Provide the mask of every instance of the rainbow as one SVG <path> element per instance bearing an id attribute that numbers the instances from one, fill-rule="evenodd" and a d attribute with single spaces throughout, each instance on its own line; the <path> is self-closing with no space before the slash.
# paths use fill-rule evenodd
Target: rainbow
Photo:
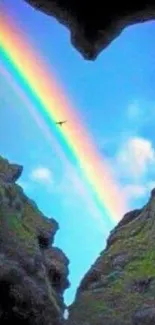
<path id="1" fill-rule="evenodd" d="M 79 193 L 87 204 L 88 210 L 90 210 L 91 216 L 97 221 L 97 225 L 101 232 L 105 235 L 107 235 L 107 231 L 109 230 L 109 224 L 103 220 L 103 217 L 101 211 L 96 205 L 94 201 L 91 198 L 89 194 L 85 185 L 81 181 L 77 174 L 76 167 L 75 169 L 71 163 L 70 163 L 66 157 L 65 153 L 62 151 L 61 147 L 54 137 L 50 131 L 50 129 L 38 113 L 32 103 L 26 95 L 25 93 L 14 79 L 10 73 L 0 64 L 0 71 L 3 76 L 9 83 L 14 90 L 22 100 L 26 107 L 37 124 L 37 125 L 42 131 L 44 135 L 51 145 L 52 149 L 55 148 L 55 150 L 57 154 L 65 166 L 65 170 L 69 172 L 68 173 L 72 175 L 72 181 L 74 185 L 77 189 Z"/>
<path id="2" fill-rule="evenodd" d="M 72 157 L 73 161 L 80 169 L 83 178 L 83 182 L 86 182 L 94 196 L 99 208 L 102 211 L 103 219 L 105 214 L 114 223 L 119 221 L 124 213 L 127 209 L 126 199 L 117 183 L 112 176 L 112 173 L 108 164 L 99 154 L 91 137 L 85 127 L 81 117 L 77 111 L 70 102 L 51 71 L 49 71 L 49 68 L 32 46 L 30 42 L 26 37 L 4 12 L 0 16 L 0 55 L 1 61 L 11 72 L 13 79 L 20 82 L 20 88 L 27 94 L 27 98 L 31 99 L 35 104 L 33 108 L 37 117 L 41 116 L 44 123 L 44 128 L 50 132 L 54 129 L 60 142 L 64 147 L 65 151 L 70 153 L 69 157 Z M 56 120 L 68 119 L 68 123 L 61 128 L 55 125 Z"/>

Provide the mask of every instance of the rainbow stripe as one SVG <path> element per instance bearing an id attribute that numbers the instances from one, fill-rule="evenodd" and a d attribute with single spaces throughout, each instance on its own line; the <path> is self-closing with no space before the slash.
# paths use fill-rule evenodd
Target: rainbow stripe
<path id="1" fill-rule="evenodd" d="M 53 75 L 46 64 L 32 47 L 30 43 L 26 37 L 3 12 L 0 17 L 0 56 L 4 65 L 11 73 L 14 79 L 20 84 L 20 88 L 26 93 L 28 98 L 35 103 L 34 107 L 35 113 L 44 120 L 45 128 L 49 133 L 54 128 L 61 144 L 70 153 L 69 157 L 72 157 L 74 164 L 78 165 L 82 173 L 83 181 L 86 182 L 94 196 L 99 208 L 102 212 L 104 219 L 104 213 L 112 222 L 116 222 L 121 219 L 123 214 L 127 209 L 126 199 L 115 180 L 113 179 L 111 171 L 107 163 L 99 154 L 92 139 L 85 127 L 81 117 L 66 97 L 63 91 Z M 68 120 L 68 123 L 61 128 L 55 125 L 55 121 L 63 119 Z"/>
<path id="2" fill-rule="evenodd" d="M 92 199 L 88 192 L 86 187 L 80 179 L 77 174 L 77 170 L 73 166 L 68 160 L 66 157 L 65 153 L 63 152 L 61 147 L 52 134 L 49 127 L 47 125 L 38 113 L 32 103 L 29 99 L 25 94 L 25 93 L 16 82 L 10 73 L 0 64 L 0 71 L 3 76 L 22 100 L 22 101 L 37 124 L 38 127 L 40 128 L 44 135 L 51 145 L 52 149 L 55 148 L 55 150 L 57 154 L 65 166 L 66 173 L 68 170 L 68 173 L 72 175 L 72 181 L 77 190 L 84 200 L 87 205 L 88 209 L 89 211 L 90 209 L 91 216 L 97 221 L 97 225 L 102 233 L 107 236 L 107 231 L 109 231 L 109 226 L 110 226 L 106 221 L 108 220 L 103 220 L 103 215 Z"/>

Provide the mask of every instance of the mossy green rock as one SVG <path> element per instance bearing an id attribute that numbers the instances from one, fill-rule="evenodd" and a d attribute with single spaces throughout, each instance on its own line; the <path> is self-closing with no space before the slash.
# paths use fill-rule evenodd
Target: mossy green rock
<path id="1" fill-rule="evenodd" d="M 64 308 L 63 297 L 64 290 L 69 286 L 68 278 L 68 260 L 61 250 L 52 246 L 55 234 L 58 228 L 57 222 L 53 219 L 46 218 L 34 202 L 27 197 L 20 186 L 15 183 L 22 171 L 22 167 L 15 164 L 10 164 L 7 160 L 0 157 L 0 325 L 8 323 L 10 324 L 45 325 L 58 325 L 62 324 L 62 317 Z"/>
<path id="2" fill-rule="evenodd" d="M 111 233 L 107 242 L 107 246 L 100 256 L 83 279 L 78 290 L 75 301 L 70 308 L 70 316 L 67 325 L 155 325 L 155 192 L 153 189 L 149 202 L 143 209 L 133 211 L 125 215 L 123 219 Z"/>

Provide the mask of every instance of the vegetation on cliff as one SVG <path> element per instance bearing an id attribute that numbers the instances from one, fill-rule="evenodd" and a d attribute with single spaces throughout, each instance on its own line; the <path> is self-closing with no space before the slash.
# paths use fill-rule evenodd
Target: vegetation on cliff
<path id="1" fill-rule="evenodd" d="M 5 324 L 9 322 L 18 324 L 57 325 L 62 324 L 63 316 L 62 318 L 64 308 L 63 295 L 64 290 L 69 286 L 68 278 L 68 260 L 61 250 L 57 249 L 56 247 L 52 247 L 54 236 L 58 228 L 58 224 L 55 220 L 46 218 L 41 212 L 35 203 L 26 196 L 20 186 L 15 183 L 22 172 L 22 167 L 15 164 L 10 164 L 7 160 L 0 157 L 0 321 L 1 325 Z"/>
<path id="2" fill-rule="evenodd" d="M 150 199 L 148 203 L 143 209 L 133 211 L 125 215 L 123 219 L 111 233 L 107 242 L 107 246 L 90 270 L 83 279 L 77 293 L 76 301 L 70 308 L 70 317 L 67 325 L 104 325 L 151 325 L 155 324 L 155 191 L 152 191 Z"/>

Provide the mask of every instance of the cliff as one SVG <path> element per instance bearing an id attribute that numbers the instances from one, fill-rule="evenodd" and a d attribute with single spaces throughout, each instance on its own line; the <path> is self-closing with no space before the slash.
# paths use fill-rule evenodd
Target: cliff
<path id="1" fill-rule="evenodd" d="M 39 210 L 36 204 L 25 195 L 22 189 L 16 182 L 22 172 L 22 166 L 11 164 L 0 156 L 0 278 L 0 325 L 8 324 L 25 325 L 148 325 L 155 325 L 155 189 L 151 193 L 150 200 L 143 208 L 127 213 L 111 233 L 107 241 L 107 245 L 105 249 L 83 279 L 77 291 L 75 302 L 69 307 L 69 320 L 64 322 L 63 317 L 64 306 L 63 297 L 64 290 L 69 286 L 68 278 L 68 260 L 61 250 L 53 246 L 54 236 L 59 226 L 55 220 L 46 218 Z"/>
<path id="2" fill-rule="evenodd" d="M 75 301 L 70 308 L 70 316 L 67 325 L 155 325 L 155 190 L 153 190 L 149 201 L 143 209 L 137 210 L 127 213 L 118 225 L 111 233 L 107 243 L 106 249 L 102 253 L 83 279 L 78 289 Z"/>
<path id="3" fill-rule="evenodd" d="M 33 6 L 49 15 L 53 16 L 61 23 L 67 26 L 71 33 L 71 42 L 82 54 L 87 59 L 95 59 L 98 54 L 112 42 L 115 38 L 119 36 L 123 29 L 128 26 L 133 24 L 143 22 L 148 20 L 155 19 L 155 2 L 151 0 L 146 0 L 140 1 L 136 0 L 132 2 L 118 0 L 112 4 L 112 1 L 104 1 L 99 0 L 95 1 L 71 0 L 24 0 Z"/>
<path id="4" fill-rule="evenodd" d="M 64 308 L 63 295 L 64 291 L 69 285 L 68 278 L 68 260 L 61 250 L 52 246 L 55 234 L 58 229 L 58 225 L 55 220 L 46 218 L 39 210 L 36 204 L 25 195 L 22 189 L 16 182 L 22 172 L 22 167 L 15 164 L 11 164 L 0 156 L 0 325 L 6 324 L 49 325 L 62 325 L 62 316 Z"/>

